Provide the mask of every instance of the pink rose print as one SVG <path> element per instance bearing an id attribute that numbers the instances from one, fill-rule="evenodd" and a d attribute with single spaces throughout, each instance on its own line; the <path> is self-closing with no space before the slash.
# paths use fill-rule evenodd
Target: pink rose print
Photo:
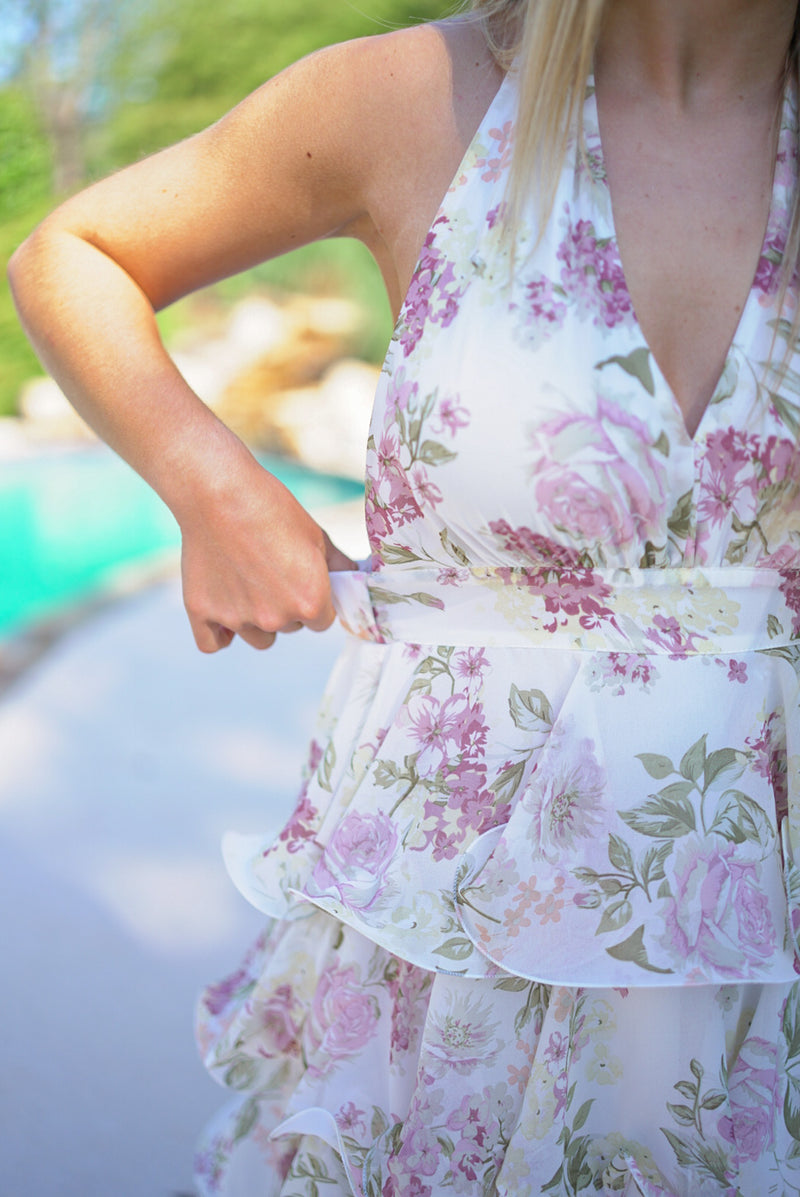
<path id="1" fill-rule="evenodd" d="M 595 412 L 562 412 L 538 425 L 529 433 L 534 454 L 529 468 L 537 505 L 554 530 L 565 532 L 574 540 L 596 551 L 596 546 L 619 550 L 663 537 L 668 481 L 667 460 L 651 447 L 652 436 L 644 423 L 615 403 L 598 395 Z"/>
<path id="2" fill-rule="evenodd" d="M 685 965 L 703 975 L 710 973 L 732 979 L 745 979 L 771 956 L 776 947 L 775 929 L 771 921 L 767 897 L 759 886 L 760 863 L 741 860 L 741 847 L 730 842 L 714 843 L 690 835 L 678 843 L 674 855 L 673 896 L 665 900 L 663 910 L 665 930 L 661 942 L 676 965 Z"/>
<path id="3" fill-rule="evenodd" d="M 258 1004 L 257 1008 L 263 1031 L 263 1039 L 259 1040 L 263 1047 L 264 1053 L 270 1055 L 298 1054 L 300 1049 L 298 1040 L 303 1011 L 301 1005 L 296 999 L 291 986 L 286 984 L 278 987 L 267 1001 Z"/>
<path id="4" fill-rule="evenodd" d="M 380 896 L 386 884 L 386 874 L 397 848 L 398 840 L 396 828 L 388 816 L 381 812 L 374 814 L 351 811 L 346 814 L 337 828 L 321 860 L 317 863 L 312 876 L 312 883 L 323 893 L 333 890 L 344 904 L 352 910 L 368 910 Z"/>
<path id="5" fill-rule="evenodd" d="M 719 1122 L 719 1130 L 723 1138 L 735 1146 L 740 1159 L 758 1161 L 772 1147 L 774 1135 L 773 1121 L 775 1111 L 781 1109 L 776 1045 L 757 1036 L 744 1041 L 729 1077 L 728 1089 L 731 1113 L 722 1117 Z"/>
<path id="6" fill-rule="evenodd" d="M 306 1053 L 309 1057 L 309 1072 L 320 1077 L 331 1071 L 339 1061 L 358 1054 L 377 1032 L 379 1013 L 378 999 L 364 991 L 356 966 L 343 967 L 334 962 L 321 976 L 305 1026 Z"/>

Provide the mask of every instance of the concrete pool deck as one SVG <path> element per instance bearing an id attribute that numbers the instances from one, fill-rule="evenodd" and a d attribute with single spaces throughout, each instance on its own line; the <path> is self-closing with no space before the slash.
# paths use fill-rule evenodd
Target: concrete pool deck
<path id="1" fill-rule="evenodd" d="M 261 924 L 261 917 L 235 892 L 222 865 L 218 841 L 226 828 L 250 831 L 278 827 L 293 803 L 307 735 L 325 678 L 343 638 L 340 629 L 282 637 L 266 655 L 239 643 L 209 658 L 196 652 L 183 612 L 177 580 L 171 579 L 104 609 L 68 632 L 8 688 L 0 701 L 0 879 L 5 1030 L 0 1048 L 0 1123 L 3 1127 L 3 1197 L 167 1197 L 191 1193 L 191 1157 L 197 1132 L 225 1098 L 195 1057 L 191 1012 L 200 986 L 231 969 Z M 364 554 L 359 517 L 343 508 L 324 524 L 351 555 Z"/>

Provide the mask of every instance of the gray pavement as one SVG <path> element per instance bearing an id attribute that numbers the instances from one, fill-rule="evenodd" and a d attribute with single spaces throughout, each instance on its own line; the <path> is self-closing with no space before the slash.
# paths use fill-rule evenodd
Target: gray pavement
<path id="1" fill-rule="evenodd" d="M 177 581 L 169 581 L 113 605 L 70 632 L 9 688 L 0 702 L 0 920 L 3 948 L 3 1033 L 0 1043 L 1 1197 L 164 1197 L 191 1192 L 191 1159 L 196 1133 L 225 1098 L 197 1061 L 192 1036 L 192 1008 L 201 985 L 235 967 L 261 919 L 234 890 L 221 863 L 218 840 L 228 827 L 248 832 L 278 826 L 291 808 L 316 703 L 343 636 L 340 629 L 282 637 L 268 654 L 257 654 L 240 643 L 210 658 L 196 652 L 182 609 Z M 363 552 L 359 531 L 333 530 L 351 553 Z"/>

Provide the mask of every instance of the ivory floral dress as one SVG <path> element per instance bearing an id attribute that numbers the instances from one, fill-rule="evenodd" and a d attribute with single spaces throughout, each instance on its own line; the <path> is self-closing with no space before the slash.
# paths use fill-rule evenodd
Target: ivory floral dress
<path id="1" fill-rule="evenodd" d="M 429 232 L 384 365 L 367 451 L 367 518 L 373 556 L 367 570 L 333 576 L 339 618 L 352 635 L 328 687 L 296 811 L 275 842 L 231 836 L 225 850 L 233 880 L 271 922 L 240 970 L 202 996 L 198 1035 L 209 1068 L 235 1095 L 208 1133 L 197 1161 L 202 1195 L 415 1197 L 600 1193 L 758 1196 L 800 1193 L 800 991 L 794 934 L 800 927 L 798 772 L 800 768 L 800 360 L 788 349 L 790 310 L 777 311 L 777 277 L 796 172 L 797 115 L 791 90 L 784 102 L 770 215 L 757 272 L 715 392 L 693 439 L 637 323 L 619 258 L 591 85 L 584 110 L 584 156 L 571 147 L 545 234 L 523 227 L 513 269 L 498 224 L 513 141 L 517 83 L 510 73 L 493 101 Z"/>

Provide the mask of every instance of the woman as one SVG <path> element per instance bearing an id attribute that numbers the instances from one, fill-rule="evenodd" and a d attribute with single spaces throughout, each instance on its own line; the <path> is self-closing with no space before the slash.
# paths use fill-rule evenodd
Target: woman
<path id="1" fill-rule="evenodd" d="M 792 858 L 798 764 L 800 377 L 795 359 L 797 227 L 796 6 L 793 0 L 500 0 L 465 18 L 333 48 L 287 70 L 209 131 L 95 186 L 57 210 L 17 253 L 10 270 L 22 317 L 43 359 L 82 412 L 164 497 L 182 526 L 184 598 L 199 648 L 215 652 L 238 634 L 258 649 L 300 625 L 324 629 L 337 611 L 353 636 L 329 686 L 298 807 L 276 843 L 230 840 L 227 861 L 242 891 L 276 920 L 238 973 L 203 996 L 199 1035 L 211 1069 L 237 1093 L 198 1157 L 202 1193 L 535 1194 L 587 1191 L 696 1195 L 800 1192 L 800 1004 L 791 934 L 799 889 Z M 368 451 L 367 517 L 373 551 L 369 572 L 359 571 L 189 390 L 162 350 L 151 311 L 195 288 L 315 237 L 359 236 L 379 261 L 398 320 L 377 399 Z"/>

